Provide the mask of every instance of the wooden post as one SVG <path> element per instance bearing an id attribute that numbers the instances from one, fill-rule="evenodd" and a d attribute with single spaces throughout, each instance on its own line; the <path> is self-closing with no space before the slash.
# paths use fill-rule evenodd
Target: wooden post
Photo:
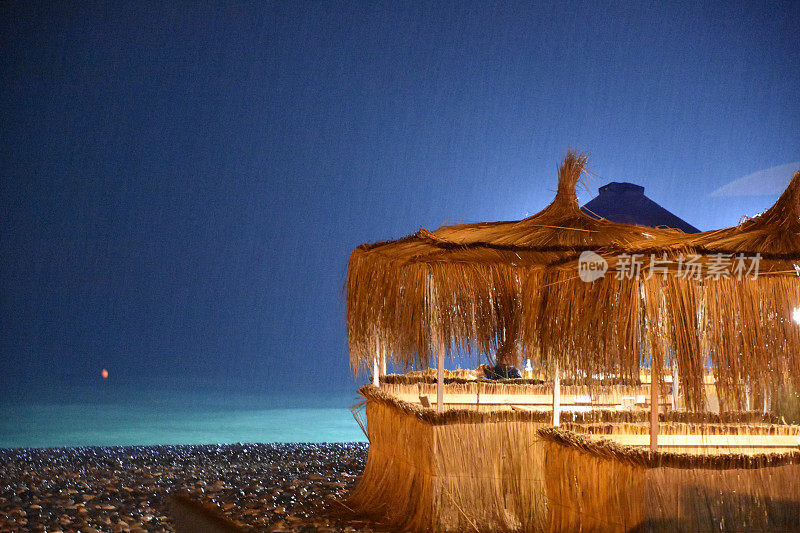
<path id="1" fill-rule="evenodd" d="M 554 370 L 553 406 L 552 423 L 556 427 L 560 425 L 560 374 L 558 364 L 556 362 Z"/>
<path id="2" fill-rule="evenodd" d="M 372 385 L 379 387 L 380 383 L 380 376 L 382 375 L 380 371 L 381 353 L 381 349 L 379 336 L 376 332 L 376 339 L 375 352 L 373 358 Z"/>
<path id="3" fill-rule="evenodd" d="M 658 443 L 659 421 L 658 417 L 659 411 L 659 372 L 656 368 L 655 359 L 655 355 L 651 352 L 651 402 L 650 425 L 650 449 L 653 453 L 658 451 Z"/>
<path id="4" fill-rule="evenodd" d="M 444 387 L 444 364 L 445 350 L 444 343 L 440 341 L 438 344 L 438 354 L 437 377 L 437 412 L 442 413 L 444 409 L 443 405 Z"/>
<path id="5" fill-rule="evenodd" d="M 763 407 L 763 414 L 767 414 L 770 410 L 770 398 L 769 391 L 767 387 L 764 388 Z"/>
<path id="6" fill-rule="evenodd" d="M 479 346 L 477 329 L 476 312 L 474 302 L 471 308 L 471 319 L 473 344 L 475 349 L 476 363 L 476 369 L 480 368 L 481 362 L 481 352 Z"/>
<path id="7" fill-rule="evenodd" d="M 431 344 L 436 346 L 437 350 L 437 399 L 436 410 L 441 414 L 444 410 L 444 367 L 445 345 L 444 340 L 438 337 L 435 327 L 433 327 L 437 314 L 436 309 L 437 305 L 431 270 L 429 265 L 427 276 L 427 298 L 428 308 L 427 310 L 429 327 L 428 331 Z"/>
<path id="8" fill-rule="evenodd" d="M 657 358 L 655 354 L 659 348 L 657 345 L 662 343 L 653 342 L 655 339 L 652 330 L 657 325 L 652 322 L 657 317 L 650 317 L 649 308 L 644 284 L 641 280 L 639 284 L 641 315 L 644 319 L 640 323 L 640 343 L 644 345 L 646 352 L 649 352 L 651 360 L 650 407 L 650 451 L 655 453 L 658 449 L 658 435 L 659 429 L 658 425 L 659 391 L 657 385 L 659 381 L 659 375 L 661 371 L 661 364 L 656 364 Z"/>
<path id="9" fill-rule="evenodd" d="M 673 360 L 672 367 L 672 410 L 678 410 L 679 394 L 679 379 L 677 362 Z"/>
<path id="10" fill-rule="evenodd" d="M 750 386 L 746 384 L 745 389 L 745 405 L 744 410 L 746 411 L 750 411 L 751 405 L 750 390 Z"/>

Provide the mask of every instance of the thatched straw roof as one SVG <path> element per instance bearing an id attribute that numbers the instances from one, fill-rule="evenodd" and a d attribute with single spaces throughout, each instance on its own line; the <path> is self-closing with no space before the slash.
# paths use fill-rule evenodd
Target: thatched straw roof
<path id="1" fill-rule="evenodd" d="M 580 207 L 577 199 L 576 188 L 586 165 L 587 157 L 570 150 L 558 170 L 558 188 L 554 201 L 538 213 L 519 221 L 452 225 L 442 227 L 432 233 L 421 230 L 422 234 L 438 244 L 445 246 L 481 247 L 506 250 L 571 252 L 596 249 L 608 245 L 627 245 L 644 240 L 642 233 L 654 234 L 666 237 L 677 237 L 681 232 L 666 230 L 658 230 L 630 224 L 621 224 L 588 216 Z"/>
<path id="2" fill-rule="evenodd" d="M 773 206 L 762 214 L 746 221 L 735 227 L 697 234 L 687 238 L 687 244 L 704 253 L 741 253 L 753 255 L 759 253 L 767 258 L 797 260 L 800 256 L 800 170 L 793 177 L 788 187 Z"/>
<path id="3" fill-rule="evenodd" d="M 797 275 L 794 264 L 800 262 L 800 169 L 793 177 L 787 188 L 772 207 L 760 215 L 745 220 L 736 226 L 688 235 L 660 237 L 657 242 L 642 242 L 626 249 L 630 252 L 643 253 L 666 253 L 673 257 L 680 253 L 693 253 L 707 255 L 726 254 L 748 256 L 761 255 L 761 271 L 776 274 Z M 605 251 L 614 253 L 621 250 L 612 247 Z"/>
<path id="4" fill-rule="evenodd" d="M 347 280 L 347 317 L 352 367 L 369 368 L 376 353 L 383 353 L 405 367 L 426 367 L 441 345 L 446 351 L 477 352 L 491 357 L 505 341 L 519 344 L 542 368 L 556 363 L 568 377 L 602 374 L 636 378 L 641 364 L 649 365 L 649 353 L 664 354 L 678 365 L 689 404 L 703 400 L 702 374 L 709 358 L 714 362 L 726 402 L 741 402 L 741 382 L 768 388 L 772 371 L 787 372 L 800 381 L 800 328 L 791 319 L 792 310 L 800 304 L 800 282 L 786 266 L 800 260 L 800 172 L 772 209 L 736 227 L 689 235 L 676 230 L 648 228 L 593 218 L 582 212 L 574 192 L 587 158 L 570 151 L 558 168 L 559 184 L 555 199 L 544 210 L 524 220 L 444 226 L 432 232 L 423 229 L 404 239 L 360 246 L 351 254 Z M 579 278 L 574 260 L 584 250 L 600 251 L 615 267 L 613 256 L 624 253 L 667 255 L 675 264 L 682 253 L 760 253 L 773 275 L 742 279 L 697 280 L 672 274 L 644 279 L 608 275 L 589 284 Z"/>
<path id="5" fill-rule="evenodd" d="M 518 331 L 519 308 L 523 291 L 543 286 L 546 265 L 572 256 L 579 252 L 614 245 L 628 246 L 657 234 L 666 238 L 679 232 L 619 224 L 591 218 L 580 210 L 575 191 L 587 158 L 570 151 L 558 168 L 559 178 L 558 192 L 552 203 L 539 213 L 519 221 L 466 224 L 444 226 L 433 232 L 423 229 L 404 239 L 360 246 L 351 254 L 347 283 L 347 305 L 351 360 L 354 366 L 368 366 L 377 349 L 383 350 L 403 365 L 421 367 L 427 364 L 437 338 L 451 350 L 476 351 L 486 354 L 494 353 L 509 331 Z"/>

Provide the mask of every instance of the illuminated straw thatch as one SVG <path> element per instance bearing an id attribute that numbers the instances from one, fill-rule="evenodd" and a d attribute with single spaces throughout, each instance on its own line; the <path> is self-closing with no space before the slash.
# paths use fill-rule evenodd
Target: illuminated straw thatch
<path id="1" fill-rule="evenodd" d="M 554 201 L 541 212 L 520 221 L 452 225 L 430 232 L 424 229 L 411 236 L 395 241 L 360 246 L 351 254 L 347 280 L 347 313 L 351 363 L 353 367 L 367 369 L 379 349 L 405 367 L 425 367 L 432 358 L 433 338 L 442 340 L 448 349 L 493 354 L 508 331 L 523 336 L 519 325 L 524 314 L 529 323 L 543 304 L 539 297 L 540 288 L 555 281 L 547 276 L 544 266 L 581 251 L 597 249 L 617 243 L 627 245 L 647 238 L 642 234 L 672 236 L 680 232 L 619 224 L 591 218 L 580 210 L 575 191 L 587 158 L 570 151 L 559 168 L 559 187 Z"/>
<path id="2" fill-rule="evenodd" d="M 355 512 L 402 531 L 575 531 L 575 509 L 587 504 L 602 506 L 587 495 L 575 500 L 575 476 L 580 477 L 580 487 L 588 494 L 614 494 L 630 485 L 613 485 L 629 478 L 598 479 L 604 475 L 613 476 L 617 469 L 647 468 L 654 465 L 687 468 L 732 468 L 745 463 L 748 468 L 800 462 L 800 452 L 744 457 L 727 453 L 712 454 L 696 452 L 694 458 L 685 454 L 665 453 L 654 456 L 631 448 L 589 439 L 588 435 L 635 435 L 647 432 L 646 413 L 639 411 L 596 411 L 562 414 L 566 431 L 540 434 L 550 423 L 549 412 L 514 411 L 479 412 L 467 409 L 452 409 L 441 413 L 400 400 L 370 384 L 359 391 L 366 398 L 370 450 L 364 473 L 345 504 Z M 800 427 L 776 425 L 774 417 L 757 413 L 728 413 L 724 414 L 677 412 L 661 415 L 665 434 L 748 435 L 800 435 Z M 617 462 L 599 467 L 581 457 L 568 459 L 578 464 L 563 479 L 560 463 L 567 452 L 548 443 L 580 441 L 582 448 L 606 450 L 604 460 Z M 627 518 L 627 510 L 618 515 L 634 525 L 644 511 Z M 612 521 L 617 519 L 613 510 L 604 510 L 601 515 Z M 591 481 L 608 481 L 611 485 L 591 486 Z M 635 501 L 635 491 L 624 497 Z M 669 490 L 676 491 L 674 482 L 669 483 Z M 584 530 L 592 530 L 590 519 Z M 769 492 L 774 497 L 782 488 Z M 631 486 L 641 488 L 641 481 Z"/>
<path id="3" fill-rule="evenodd" d="M 540 430 L 544 456 L 545 480 L 549 514 L 548 531 L 713 531 L 795 531 L 800 529 L 800 453 L 797 449 L 780 453 L 729 453 L 721 454 L 660 452 L 654 453 L 595 439 L 563 429 L 549 428 Z M 782 428 L 778 426 L 720 426 L 727 435 L 752 435 L 784 433 L 796 437 L 799 428 Z"/>
<path id="4" fill-rule="evenodd" d="M 557 364 L 564 376 L 605 374 L 634 379 L 653 351 L 659 365 L 676 363 L 688 406 L 704 408 L 702 375 L 710 358 L 718 374 L 720 396 L 734 408 L 741 408 L 744 384 L 757 389 L 771 388 L 774 373 L 800 381 L 800 330 L 791 320 L 794 309 L 800 307 L 800 285 L 794 265 L 800 266 L 800 173 L 796 174 L 786 192 L 769 211 L 736 227 L 690 235 L 675 230 L 646 228 L 590 218 L 580 210 L 574 190 L 587 159 L 570 151 L 559 168 L 559 187 L 554 201 L 541 212 L 520 221 L 453 225 L 430 232 L 423 229 L 402 240 L 361 246 L 351 254 L 347 282 L 347 316 L 351 366 L 368 370 L 377 352 L 407 368 L 428 366 L 440 343 L 447 352 L 477 352 L 491 357 L 509 335 L 545 369 Z M 673 261 L 670 275 L 641 279 L 618 279 L 613 274 L 589 284 L 578 278 L 576 262 L 580 251 L 597 250 L 615 267 L 619 254 L 666 255 Z M 674 275 L 678 257 L 689 253 L 761 255 L 761 276 L 699 280 Z"/>
<path id="5" fill-rule="evenodd" d="M 750 399 L 757 394 L 766 399 L 785 380 L 800 385 L 800 326 L 792 320 L 800 306 L 800 172 L 771 210 L 736 227 L 688 236 L 676 230 L 647 228 L 594 219 L 581 212 L 574 192 L 587 158 L 570 151 L 559 168 L 559 185 L 555 200 L 540 213 L 519 221 L 447 226 L 394 241 L 361 246 L 351 254 L 347 280 L 347 321 L 352 368 L 374 370 L 374 387 L 365 388 L 370 451 L 365 472 L 347 504 L 354 510 L 396 527 L 417 530 L 583 530 L 658 526 L 704 527 L 716 517 L 755 527 L 783 524 L 798 505 L 796 427 L 777 425 L 767 416 L 704 413 L 709 382 L 725 411 L 751 409 Z M 445 373 L 444 354 L 471 352 L 487 359 L 528 356 L 534 361 L 535 377 L 496 384 L 476 383 L 470 373 Z M 565 392 L 587 392 L 593 396 L 650 393 L 650 425 L 643 410 L 606 411 L 599 401 L 584 414 L 571 411 L 560 415 L 569 432 L 538 432 L 545 426 L 557 423 L 562 380 Z M 618 270 L 623 257 L 659 257 L 663 270 L 643 268 L 641 277 L 611 274 L 588 283 L 577 275 L 582 253 L 593 251 Z M 760 275 L 701 277 L 681 275 L 683 257 L 696 254 L 704 266 L 731 256 L 760 256 Z M 685 407 L 694 412 L 662 414 L 662 378 L 667 367 L 679 378 Z M 593 433 L 642 444 L 645 435 L 656 450 L 659 421 L 665 448 L 680 446 L 695 455 L 649 452 L 598 442 Z M 531 397 L 552 393 L 552 413 L 503 399 L 488 409 L 479 399 L 492 394 Z M 425 368 L 438 355 L 438 370 L 378 378 L 379 360 L 391 359 L 404 368 Z M 475 395 L 474 405 L 444 404 L 445 387 L 450 397 Z M 734 478 L 744 480 L 745 501 L 726 493 Z M 641 498 L 619 493 L 626 487 L 646 490 Z M 597 482 L 609 487 L 598 495 L 587 493 Z M 436 383 L 437 409 L 427 408 Z M 747 517 L 735 513 L 736 503 L 745 504 Z M 694 488 L 682 493 L 677 488 L 687 483 Z M 763 455 L 769 449 L 785 451 L 781 454 Z M 611 509 L 600 516 L 605 501 Z"/>

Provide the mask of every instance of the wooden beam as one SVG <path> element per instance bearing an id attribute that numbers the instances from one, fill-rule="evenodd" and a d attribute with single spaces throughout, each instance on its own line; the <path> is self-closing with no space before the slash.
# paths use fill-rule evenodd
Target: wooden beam
<path id="1" fill-rule="evenodd" d="M 679 406 L 678 404 L 679 400 L 679 379 L 677 361 L 673 361 L 672 366 L 672 409 L 677 410 Z"/>
<path id="2" fill-rule="evenodd" d="M 380 385 L 380 376 L 382 375 L 380 372 L 380 364 L 381 352 L 380 339 L 378 334 L 376 332 L 375 342 L 376 340 L 375 348 L 375 352 L 373 358 L 372 380 L 372 384 L 377 387 L 381 386 Z"/>
<path id="3" fill-rule="evenodd" d="M 431 349 L 435 346 L 437 350 L 437 412 L 442 413 L 444 410 L 444 364 L 445 346 L 444 339 L 438 337 L 436 330 L 433 326 L 437 318 L 437 305 L 436 298 L 431 270 L 429 265 L 427 276 L 427 307 L 429 335 L 432 342 Z"/>
<path id="4" fill-rule="evenodd" d="M 444 344 L 441 340 L 438 344 L 438 354 L 437 377 L 437 412 L 441 413 L 444 409 L 444 365 L 445 349 Z"/>
<path id="5" fill-rule="evenodd" d="M 548 410 L 553 407 L 553 394 L 490 394 L 482 393 L 448 393 L 444 399 L 445 405 L 525 405 L 546 407 Z M 561 411 L 574 407 L 604 407 L 612 408 L 621 404 L 621 398 L 603 397 L 596 397 L 587 402 L 590 397 L 579 395 L 561 393 L 559 403 Z M 396 392 L 391 395 L 405 402 L 417 403 L 419 394 L 428 394 L 427 388 L 419 392 Z M 661 403 L 662 408 L 669 405 L 668 401 L 662 398 Z"/>
<path id="6" fill-rule="evenodd" d="M 552 422 L 553 426 L 560 426 L 561 395 L 560 386 L 560 374 L 558 365 L 556 362 L 554 370 L 554 385 L 552 399 L 553 410 L 552 417 Z"/>
<path id="7" fill-rule="evenodd" d="M 651 369 L 653 370 L 651 373 L 652 377 L 650 386 L 651 390 L 650 421 L 650 449 L 653 453 L 658 451 L 658 442 L 659 422 L 658 418 L 659 408 L 659 386 L 660 382 L 658 374 L 654 372 L 656 364 L 654 364 L 655 356 L 651 353 Z"/>
<path id="8" fill-rule="evenodd" d="M 659 446 L 664 447 L 726 447 L 745 448 L 749 447 L 766 448 L 776 447 L 783 448 L 800 448 L 800 438 L 796 435 L 724 435 L 716 434 L 710 435 L 660 434 L 658 441 Z M 592 438 L 602 438 L 623 445 L 643 447 L 648 445 L 648 434 L 592 434 Z"/>

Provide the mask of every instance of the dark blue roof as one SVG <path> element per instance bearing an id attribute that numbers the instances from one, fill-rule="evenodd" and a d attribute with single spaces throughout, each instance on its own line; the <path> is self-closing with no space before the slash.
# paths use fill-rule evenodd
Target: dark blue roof
<path id="1" fill-rule="evenodd" d="M 612 182 L 599 188 L 599 195 L 584 205 L 581 210 L 596 218 L 600 217 L 617 223 L 636 224 L 651 227 L 666 227 L 678 229 L 686 233 L 696 233 L 700 230 L 678 217 L 644 195 L 644 187 L 629 183 Z"/>

